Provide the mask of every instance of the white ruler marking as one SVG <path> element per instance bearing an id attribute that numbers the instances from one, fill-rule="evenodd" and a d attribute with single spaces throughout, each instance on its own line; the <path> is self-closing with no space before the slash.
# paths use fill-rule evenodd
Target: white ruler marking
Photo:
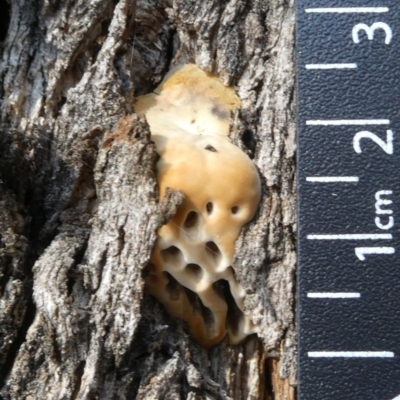
<path id="1" fill-rule="evenodd" d="M 361 294 L 360 293 L 352 292 L 310 292 L 306 294 L 308 298 L 330 298 L 335 299 L 354 298 L 360 298 Z"/>
<path id="2" fill-rule="evenodd" d="M 315 351 L 313 352 L 308 352 L 308 357 L 329 358 L 334 358 L 338 357 L 343 358 L 375 358 L 373 357 L 382 358 L 394 358 L 394 352 L 382 351 Z"/>
<path id="3" fill-rule="evenodd" d="M 355 249 L 355 255 L 356 255 L 358 259 L 363 261 L 366 259 L 365 255 L 378 254 L 387 254 L 392 255 L 390 254 L 395 254 L 395 248 L 391 247 L 358 247 L 356 248 Z"/>
<path id="4" fill-rule="evenodd" d="M 341 177 L 308 177 L 307 176 L 306 181 L 311 182 L 320 182 L 324 183 L 341 182 L 359 182 L 359 177 L 347 177 L 343 176 Z"/>
<path id="5" fill-rule="evenodd" d="M 338 7 L 336 8 L 311 8 L 305 9 L 306 13 L 384 13 L 389 11 L 389 7 Z"/>
<path id="6" fill-rule="evenodd" d="M 322 126 L 329 126 L 352 125 L 386 125 L 390 124 L 390 120 L 386 119 L 363 119 L 357 120 L 359 119 L 350 120 L 344 119 L 346 120 L 308 120 L 306 121 L 306 125 Z"/>
<path id="7" fill-rule="evenodd" d="M 374 233 L 372 234 L 313 234 L 307 235 L 307 239 L 312 240 L 368 240 L 385 239 L 389 240 L 393 238 L 391 234 L 378 234 Z"/>
<path id="8" fill-rule="evenodd" d="M 305 68 L 310 70 L 317 69 L 326 70 L 331 69 L 356 69 L 358 64 L 354 63 L 338 63 L 336 64 L 306 64 Z"/>

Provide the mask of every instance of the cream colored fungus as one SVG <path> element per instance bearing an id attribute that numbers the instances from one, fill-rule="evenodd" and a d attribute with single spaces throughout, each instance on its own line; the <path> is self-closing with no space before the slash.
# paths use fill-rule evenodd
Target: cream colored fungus
<path id="1" fill-rule="evenodd" d="M 261 191 L 259 176 L 253 164 L 246 154 L 230 142 L 228 138 L 230 111 L 241 104 L 233 89 L 225 86 L 215 77 L 190 64 L 175 69 L 169 73 L 154 93 L 139 97 L 135 107 L 136 112 L 145 114 L 160 158 L 157 166 L 161 199 L 167 187 L 181 190 L 186 199 L 172 220 L 159 229 L 157 242 L 153 251 L 149 273 L 146 279 L 147 290 L 163 304 L 171 315 L 187 321 L 192 336 L 205 347 L 213 346 L 222 340 L 228 332 L 231 343 L 237 343 L 247 335 L 256 332 L 250 318 L 243 313 L 244 291 L 237 282 L 232 262 L 237 238 L 243 225 L 252 219 L 258 206 Z"/>

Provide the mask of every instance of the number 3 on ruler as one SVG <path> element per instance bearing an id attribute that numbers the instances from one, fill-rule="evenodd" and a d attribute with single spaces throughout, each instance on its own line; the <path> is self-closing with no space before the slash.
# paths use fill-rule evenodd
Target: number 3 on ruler
<path id="1" fill-rule="evenodd" d="M 361 30 L 365 31 L 369 40 L 373 40 L 374 38 L 374 33 L 376 29 L 382 29 L 384 30 L 386 35 L 385 38 L 385 44 L 390 44 L 393 34 L 392 35 L 392 30 L 386 23 L 380 22 L 376 22 L 369 27 L 368 25 L 362 23 L 355 25 L 352 31 L 352 36 L 354 43 L 360 43 L 359 32 Z"/>
<path id="2" fill-rule="evenodd" d="M 368 131 L 363 131 L 359 132 L 354 136 L 353 141 L 353 146 L 356 153 L 362 153 L 362 150 L 360 144 L 361 139 L 370 139 L 373 141 L 383 149 L 383 151 L 390 155 L 393 154 L 393 134 L 392 130 L 387 130 L 386 142 L 378 137 L 378 136 Z"/>

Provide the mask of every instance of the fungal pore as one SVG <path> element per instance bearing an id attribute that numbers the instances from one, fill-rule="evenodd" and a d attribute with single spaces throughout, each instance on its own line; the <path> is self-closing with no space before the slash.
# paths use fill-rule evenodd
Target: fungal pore
<path id="1" fill-rule="evenodd" d="M 218 343 L 228 334 L 232 343 L 237 343 L 256 330 L 250 319 L 244 312 L 244 300 L 245 292 L 236 279 L 233 261 L 236 241 L 244 224 L 252 219 L 258 206 L 261 191 L 259 176 L 252 162 L 244 152 L 230 142 L 228 137 L 229 131 L 230 112 L 241 104 L 233 89 L 223 85 L 219 79 L 190 64 L 171 71 L 154 93 L 139 97 L 135 107 L 136 113 L 145 114 L 160 158 L 158 164 L 158 181 L 161 199 L 168 187 L 181 190 L 186 198 L 174 218 L 159 229 L 156 243 L 145 279 L 147 290 L 163 304 L 171 315 L 187 321 L 192 336 L 204 347 L 210 347 Z"/>

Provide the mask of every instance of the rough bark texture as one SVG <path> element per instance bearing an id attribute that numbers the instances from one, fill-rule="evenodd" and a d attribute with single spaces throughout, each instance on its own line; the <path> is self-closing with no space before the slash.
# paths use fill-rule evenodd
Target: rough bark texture
<path id="1" fill-rule="evenodd" d="M 12 2 L 8 33 L 2 37 L 0 75 L 1 115 L 0 138 L 0 395 L 4 399 L 260 399 L 293 400 L 295 380 L 294 289 L 295 246 L 294 83 L 293 58 L 294 0 L 136 0 L 20 0 Z M 172 191 L 159 203 L 156 176 L 157 157 L 146 120 L 133 114 L 132 104 L 136 95 L 150 92 L 172 66 L 182 63 L 194 63 L 234 86 L 242 101 L 242 109 L 232 117 L 232 140 L 251 156 L 262 178 L 263 196 L 256 218 L 244 228 L 237 245 L 235 265 L 240 283 L 247 290 L 246 309 L 260 328 L 259 338 L 254 335 L 235 347 L 226 341 L 208 351 L 189 338 L 185 324 L 170 318 L 161 305 L 144 292 L 142 271 L 148 263 L 158 228 L 174 214 L 182 199 L 181 193 Z"/>

